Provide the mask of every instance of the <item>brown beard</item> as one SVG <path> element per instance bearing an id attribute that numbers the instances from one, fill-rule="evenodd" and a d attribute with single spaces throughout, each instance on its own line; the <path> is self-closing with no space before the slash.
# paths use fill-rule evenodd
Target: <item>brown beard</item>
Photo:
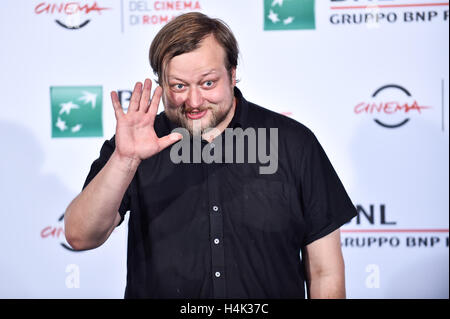
<path id="1" fill-rule="evenodd" d="M 233 104 L 233 100 L 229 107 L 225 112 L 218 114 L 214 112 L 215 108 L 214 106 L 209 106 L 198 108 L 197 109 L 201 112 L 205 110 L 210 110 L 212 116 L 211 120 L 208 124 L 209 127 L 201 128 L 201 132 L 194 132 L 193 127 L 193 121 L 202 121 L 200 120 L 187 120 L 186 115 L 189 112 L 193 110 L 193 108 L 187 108 L 185 104 L 181 106 L 174 112 L 165 112 L 169 120 L 175 124 L 188 130 L 191 136 L 196 136 L 200 135 L 208 129 L 217 127 L 227 116 L 232 109 Z"/>

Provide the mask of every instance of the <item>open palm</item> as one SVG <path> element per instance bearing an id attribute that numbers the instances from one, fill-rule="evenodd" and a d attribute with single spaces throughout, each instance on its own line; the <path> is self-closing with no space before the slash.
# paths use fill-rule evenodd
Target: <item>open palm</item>
<path id="1" fill-rule="evenodd" d="M 161 87 L 157 87 L 150 102 L 151 85 L 151 81 L 146 79 L 143 86 L 139 81 L 135 86 L 130 101 L 129 107 L 127 113 L 124 113 L 116 92 L 111 92 L 111 97 L 117 122 L 115 139 L 116 145 L 116 151 L 121 157 L 140 160 L 146 159 L 154 155 L 182 138 L 182 134 L 172 133 L 163 137 L 159 138 L 154 129 L 154 123 L 162 93 Z"/>

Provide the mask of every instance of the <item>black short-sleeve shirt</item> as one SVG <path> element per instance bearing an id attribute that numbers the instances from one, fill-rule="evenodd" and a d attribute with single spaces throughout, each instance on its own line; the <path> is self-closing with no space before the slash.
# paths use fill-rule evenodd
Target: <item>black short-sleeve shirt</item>
<path id="1" fill-rule="evenodd" d="M 231 143 L 225 141 L 224 132 L 211 143 L 201 140 L 200 145 L 189 136 L 190 154 L 189 161 L 174 163 L 170 147 L 142 162 L 124 196 L 119 211 L 122 218 L 129 211 L 126 298 L 305 298 L 305 274 L 300 254 L 301 248 L 337 229 L 356 215 L 356 210 L 319 142 L 309 129 L 292 119 L 246 101 L 236 87 L 237 107 L 229 127 L 236 134 Z M 84 187 L 90 182 L 106 163 L 114 150 L 114 137 L 104 143 L 99 157 L 92 165 Z M 162 111 L 155 119 L 155 131 L 159 137 L 169 134 L 175 127 Z M 200 163 L 193 153 L 200 154 L 208 146 L 208 154 L 217 155 L 212 162 L 201 157 Z M 270 167 L 274 173 L 261 175 L 261 167 Z M 238 159 L 238 150 L 244 150 L 244 161 Z M 234 150 L 232 157 L 228 157 L 230 144 Z"/>

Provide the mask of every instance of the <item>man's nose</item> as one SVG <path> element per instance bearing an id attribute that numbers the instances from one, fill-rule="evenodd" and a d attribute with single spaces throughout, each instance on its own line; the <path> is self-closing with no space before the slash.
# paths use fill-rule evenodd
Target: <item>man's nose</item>
<path id="1" fill-rule="evenodd" d="M 203 104 L 203 99 L 202 94 L 199 89 L 195 87 L 191 87 L 189 90 L 188 97 L 186 103 L 188 107 L 193 108 L 197 108 L 202 106 Z"/>

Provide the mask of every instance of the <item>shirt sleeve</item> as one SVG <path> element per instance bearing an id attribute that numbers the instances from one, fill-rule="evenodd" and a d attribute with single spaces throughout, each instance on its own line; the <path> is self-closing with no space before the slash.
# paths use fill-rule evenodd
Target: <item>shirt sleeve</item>
<path id="1" fill-rule="evenodd" d="M 344 187 L 320 143 L 312 132 L 308 131 L 309 137 L 305 140 L 305 144 L 301 155 L 300 174 L 300 195 L 302 204 L 305 223 L 305 234 L 303 242 L 305 246 L 320 238 L 329 234 L 351 220 L 356 214 L 356 209 L 348 195 Z"/>
<path id="2" fill-rule="evenodd" d="M 113 152 L 115 148 L 115 136 L 109 140 L 105 141 L 101 149 L 99 158 L 96 159 L 92 164 L 88 175 L 83 186 L 83 190 L 101 170 L 105 165 L 109 159 Z M 126 191 L 122 200 L 119 208 L 119 212 L 121 219 L 118 225 L 119 225 L 123 222 L 126 212 L 130 210 L 130 193 L 131 183 Z"/>

